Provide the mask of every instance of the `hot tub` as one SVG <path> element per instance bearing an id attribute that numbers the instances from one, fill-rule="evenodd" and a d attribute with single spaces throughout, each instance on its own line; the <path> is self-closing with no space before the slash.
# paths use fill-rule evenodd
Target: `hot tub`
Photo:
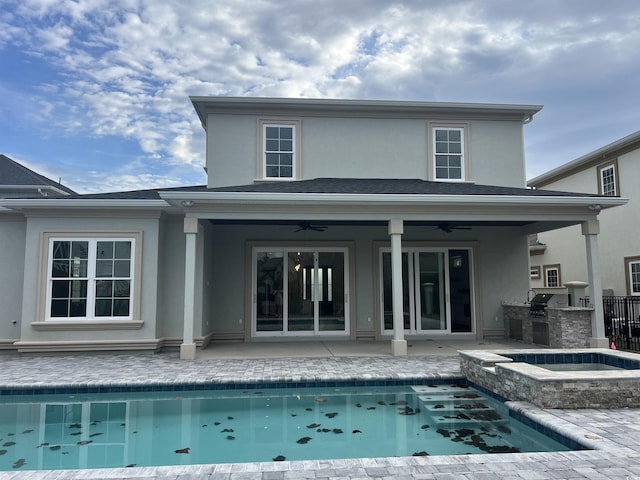
<path id="1" fill-rule="evenodd" d="M 460 352 L 462 374 L 471 382 L 508 400 L 526 401 L 545 408 L 607 408 L 640 407 L 640 355 L 632 353 L 606 349 L 541 349 L 536 350 L 464 351 Z"/>

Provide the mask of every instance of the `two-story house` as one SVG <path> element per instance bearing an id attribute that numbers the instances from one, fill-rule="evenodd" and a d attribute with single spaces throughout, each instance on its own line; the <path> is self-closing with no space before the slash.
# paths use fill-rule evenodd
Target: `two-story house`
<path id="1" fill-rule="evenodd" d="M 600 214 L 600 232 L 599 253 L 601 261 L 602 288 L 610 294 L 618 296 L 640 296 L 640 195 L 636 194 L 637 182 L 640 177 L 640 130 L 543 174 L 529 181 L 529 186 L 538 189 L 555 189 L 575 191 L 614 197 L 627 197 L 630 201 L 623 207 L 605 211 Z M 580 230 L 578 225 L 540 234 L 537 239 L 537 243 L 531 250 L 531 286 L 562 286 L 563 282 L 574 281 L 588 282 L 585 259 L 586 255 L 584 245 L 580 240 Z"/>
<path id="2" fill-rule="evenodd" d="M 279 341 L 390 339 L 393 354 L 406 354 L 407 338 L 505 336 L 501 304 L 506 301 L 525 301 L 529 287 L 528 235 L 571 225 L 582 225 L 587 250 L 597 247 L 597 218 L 600 210 L 625 203 L 617 197 L 526 189 L 523 130 L 541 106 L 353 100 L 196 97 L 191 99 L 206 133 L 207 186 L 39 199 L 0 200 L 0 228 L 24 230 L 24 236 L 6 247 L 24 262 L 23 270 L 0 273 L 0 282 L 22 282 L 21 314 L 0 321 L 2 346 L 24 352 L 41 351 L 152 349 L 180 345 L 182 358 L 194 358 L 197 348 L 214 340 Z M 598 272 L 597 254 L 588 260 L 589 272 Z M 605 337 L 594 322 L 594 340 Z"/>

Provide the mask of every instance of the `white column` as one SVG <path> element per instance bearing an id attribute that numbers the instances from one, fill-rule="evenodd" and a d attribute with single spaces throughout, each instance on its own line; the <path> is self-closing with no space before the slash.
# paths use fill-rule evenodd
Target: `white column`
<path id="1" fill-rule="evenodd" d="M 397 356 L 407 355 L 407 343 L 404 337 L 403 289 L 402 286 L 402 257 L 401 236 L 403 233 L 403 219 L 390 219 L 388 226 L 388 231 L 391 238 L 392 287 L 392 305 L 393 327 L 394 335 L 391 346 L 392 351 L 392 355 Z"/>
<path id="2" fill-rule="evenodd" d="M 588 277 L 588 281 L 590 288 L 590 302 L 594 307 L 591 320 L 592 330 L 592 336 L 590 340 L 590 346 L 593 348 L 608 348 L 608 340 L 605 334 L 601 278 L 597 237 L 599 233 L 599 221 L 595 219 L 587 221 L 582 224 L 582 233 L 585 238 L 587 261 Z"/>
<path id="3" fill-rule="evenodd" d="M 183 329 L 183 342 L 180 347 L 180 359 L 193 360 L 196 358 L 196 347 L 194 339 L 195 304 L 196 250 L 196 243 L 199 223 L 197 218 L 185 217 L 184 222 L 184 232 L 186 237 L 185 260 L 184 304 Z"/>

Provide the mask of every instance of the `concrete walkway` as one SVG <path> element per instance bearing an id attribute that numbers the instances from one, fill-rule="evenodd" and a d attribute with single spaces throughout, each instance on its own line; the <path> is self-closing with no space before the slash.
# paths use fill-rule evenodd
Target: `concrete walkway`
<path id="1" fill-rule="evenodd" d="M 315 358 L 338 357 L 391 357 L 391 348 L 390 341 L 360 341 L 299 341 L 277 342 L 269 341 L 245 343 L 237 342 L 215 342 L 197 352 L 197 359 L 248 359 L 271 358 Z M 469 339 L 444 339 L 408 341 L 408 356 L 443 355 L 457 356 L 459 350 L 487 350 L 503 348 L 526 348 L 531 346 L 518 342 L 509 340 Z"/>
<path id="2" fill-rule="evenodd" d="M 457 349 L 503 349 L 509 346 L 523 348 L 522 343 L 474 341 L 446 341 L 415 342 L 408 357 L 392 357 L 386 346 L 377 342 L 335 345 L 331 342 L 313 342 L 302 346 L 291 344 L 217 344 L 199 352 L 196 361 L 180 361 L 176 352 L 151 355 L 86 355 L 38 356 L 0 355 L 0 389 L 59 385 L 94 386 L 169 384 L 179 382 L 199 383 L 316 380 L 415 378 L 432 379 L 460 377 Z M 491 480 L 536 479 L 640 479 L 640 410 L 543 410 L 525 403 L 513 403 L 511 406 L 536 419 L 539 423 L 589 445 L 596 450 L 568 452 L 455 456 L 409 457 L 207 465 L 63 471 L 25 471 L 0 472 L 0 480 L 141 479 L 230 479 L 354 479 L 373 478 L 404 479 L 484 479 Z"/>

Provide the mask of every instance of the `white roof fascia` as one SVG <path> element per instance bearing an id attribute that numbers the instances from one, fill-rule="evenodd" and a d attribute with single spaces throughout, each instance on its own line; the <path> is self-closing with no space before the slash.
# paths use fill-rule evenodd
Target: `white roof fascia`
<path id="1" fill-rule="evenodd" d="M 116 208 L 165 208 L 170 207 L 170 204 L 163 200 L 125 199 L 81 199 L 59 198 L 45 197 L 47 198 L 29 199 L 0 199 L 0 207 L 4 207 L 9 209 L 38 208 L 70 208 L 93 209 Z"/>
<path id="2" fill-rule="evenodd" d="M 56 192 L 63 195 L 70 195 L 68 192 L 52 185 L 0 185 L 0 191 L 11 191 L 18 190 L 16 191 L 24 190 L 28 191 L 32 190 L 37 191 L 51 191 Z"/>
<path id="3" fill-rule="evenodd" d="M 540 105 L 439 102 L 400 101 L 392 100 L 366 100 L 344 99 L 254 97 L 228 97 L 206 96 L 192 96 L 190 99 L 203 125 L 206 125 L 206 115 L 210 112 L 219 112 L 254 113 L 264 110 L 277 110 L 284 113 L 293 111 L 311 114 L 315 113 L 339 111 L 357 115 L 365 113 L 380 115 L 390 114 L 394 115 L 403 114 L 423 116 L 427 115 L 460 114 L 490 116 L 506 115 L 519 117 L 523 122 L 528 123 L 544 107 Z"/>
<path id="4" fill-rule="evenodd" d="M 188 194 L 175 192 L 160 192 L 161 198 L 174 202 L 189 201 L 205 203 L 290 203 L 375 204 L 422 204 L 461 205 L 547 205 L 580 206 L 600 205 L 601 209 L 627 204 L 628 199 L 619 197 L 543 196 L 478 195 L 431 195 L 409 194 L 342 194 L 320 193 L 274 193 L 252 192 L 192 192 Z"/>

